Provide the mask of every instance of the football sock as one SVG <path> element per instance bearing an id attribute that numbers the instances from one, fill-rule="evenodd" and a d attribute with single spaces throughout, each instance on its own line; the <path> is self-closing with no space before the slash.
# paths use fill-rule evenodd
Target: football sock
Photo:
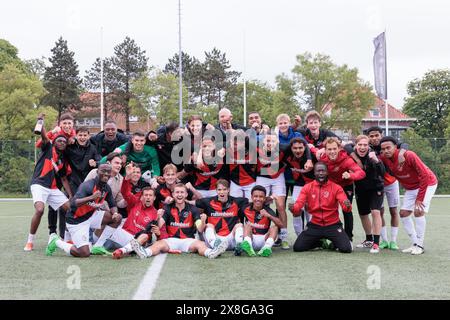
<path id="1" fill-rule="evenodd" d="M 411 216 L 407 216 L 409 217 L 405 217 L 401 218 L 404 228 L 408 235 L 412 243 L 413 244 L 417 244 L 417 236 L 416 231 L 414 227 L 413 221 Z"/>
<path id="2" fill-rule="evenodd" d="M 265 243 L 264 247 L 268 247 L 270 248 L 272 247 L 274 243 L 274 239 L 270 237 L 265 241 Z"/>
<path id="3" fill-rule="evenodd" d="M 373 236 L 372 234 L 368 234 L 370 235 L 366 235 L 366 241 L 374 241 Z"/>
<path id="4" fill-rule="evenodd" d="M 212 228 L 206 228 L 204 235 L 205 235 L 205 239 L 211 248 L 213 249 L 216 238 L 215 230 Z"/>
<path id="5" fill-rule="evenodd" d="M 73 245 L 63 241 L 63 240 L 58 239 L 56 242 L 57 247 L 63 250 L 66 254 L 70 255 L 71 248 Z"/>
<path id="6" fill-rule="evenodd" d="M 27 242 L 29 243 L 29 242 L 33 243 L 35 238 L 35 234 L 30 234 L 29 233 Z"/>
<path id="7" fill-rule="evenodd" d="M 395 241 L 397 241 L 398 229 L 400 228 L 396 227 L 391 227 L 391 241 L 397 242 Z"/>
<path id="8" fill-rule="evenodd" d="M 381 237 L 382 241 L 390 242 L 389 241 L 389 240 L 387 232 L 387 227 L 385 226 L 383 226 L 381 230 Z"/>
<path id="9" fill-rule="evenodd" d="M 373 240 L 374 244 L 375 244 L 379 245 L 380 235 L 373 235 Z"/>
<path id="10" fill-rule="evenodd" d="M 130 243 L 127 244 L 123 247 L 119 249 L 124 253 L 124 254 L 132 252 L 133 250 Z"/>
<path id="11" fill-rule="evenodd" d="M 94 246 L 103 246 L 105 242 L 116 230 L 116 229 L 106 225 L 102 233 L 98 239 L 95 243 Z"/>
<path id="12" fill-rule="evenodd" d="M 239 244 L 243 242 L 243 227 L 237 227 L 235 231 L 235 240 L 236 244 Z"/>
<path id="13" fill-rule="evenodd" d="M 288 232 L 287 228 L 281 228 L 279 234 L 280 239 L 283 241 L 285 241 L 286 240 L 288 236 Z"/>
<path id="14" fill-rule="evenodd" d="M 66 242 L 71 240 L 71 236 L 69 232 L 66 230 L 65 229 L 64 237 L 64 241 L 66 241 Z"/>
<path id="15" fill-rule="evenodd" d="M 295 232 L 297 236 L 301 234 L 303 230 L 303 220 L 301 216 L 297 216 L 299 217 L 293 217 L 293 225 Z"/>
<path id="16" fill-rule="evenodd" d="M 423 247 L 425 233 L 426 227 L 426 220 L 425 216 L 421 216 L 423 217 L 415 217 L 416 226 L 417 234 L 417 244 L 422 247 Z"/>

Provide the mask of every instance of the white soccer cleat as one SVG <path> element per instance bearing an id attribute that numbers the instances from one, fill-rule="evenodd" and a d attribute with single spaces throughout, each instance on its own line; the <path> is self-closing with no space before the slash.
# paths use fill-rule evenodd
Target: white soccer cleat
<path id="1" fill-rule="evenodd" d="M 373 244 L 373 241 L 364 240 L 362 243 L 356 245 L 357 248 L 372 248 Z"/>
<path id="2" fill-rule="evenodd" d="M 420 246 L 416 245 L 411 253 L 413 255 L 419 255 L 424 253 L 424 248 Z"/>
<path id="3" fill-rule="evenodd" d="M 414 250 L 416 246 L 415 243 L 414 245 L 406 249 L 402 250 L 403 253 L 409 253 L 411 254 Z"/>
<path id="4" fill-rule="evenodd" d="M 148 257 L 147 253 L 145 250 L 145 248 L 140 245 L 136 239 L 132 239 L 130 242 L 130 244 L 133 250 L 137 255 L 140 259 L 144 259 Z"/>
<path id="5" fill-rule="evenodd" d="M 380 251 L 379 245 L 375 244 L 374 243 L 371 249 L 370 248 L 370 253 L 375 254 L 379 253 Z"/>
<path id="6" fill-rule="evenodd" d="M 226 240 L 224 240 L 222 241 L 216 245 L 215 246 L 214 250 L 213 248 L 212 250 L 208 256 L 209 259 L 214 259 L 216 258 L 226 251 L 228 247 L 228 241 Z"/>

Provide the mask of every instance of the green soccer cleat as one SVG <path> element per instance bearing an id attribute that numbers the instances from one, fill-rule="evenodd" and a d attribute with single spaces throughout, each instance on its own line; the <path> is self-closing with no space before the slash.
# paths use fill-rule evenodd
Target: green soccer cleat
<path id="1" fill-rule="evenodd" d="M 288 241 L 284 241 L 286 240 L 282 241 L 281 246 L 282 249 L 284 250 L 288 250 L 290 249 Z"/>
<path id="2" fill-rule="evenodd" d="M 399 250 L 399 248 L 396 242 L 395 241 L 391 241 L 389 244 L 389 249 L 394 250 Z"/>
<path id="3" fill-rule="evenodd" d="M 323 249 L 327 249 L 329 248 L 329 244 L 327 239 L 320 239 L 321 247 Z"/>
<path id="4" fill-rule="evenodd" d="M 379 248 L 382 249 L 390 249 L 390 243 L 387 241 L 381 241 L 380 245 L 379 243 Z"/>
<path id="5" fill-rule="evenodd" d="M 251 257 L 256 256 L 256 254 L 253 248 L 249 242 L 247 241 L 243 241 L 241 245 L 241 248 L 245 253 L 246 251 L 247 255 Z"/>
<path id="6" fill-rule="evenodd" d="M 102 246 L 93 246 L 91 250 L 91 254 L 94 255 L 113 255 L 108 251 Z"/>
<path id="7" fill-rule="evenodd" d="M 258 256 L 267 257 L 271 256 L 272 253 L 272 249 L 269 247 L 263 247 L 257 254 Z"/>
<path id="8" fill-rule="evenodd" d="M 54 234 L 53 233 L 50 237 L 49 243 L 48 244 L 46 248 L 46 255 L 48 256 L 52 256 L 52 255 L 56 250 L 57 248 L 56 241 L 60 239 L 58 235 Z"/>

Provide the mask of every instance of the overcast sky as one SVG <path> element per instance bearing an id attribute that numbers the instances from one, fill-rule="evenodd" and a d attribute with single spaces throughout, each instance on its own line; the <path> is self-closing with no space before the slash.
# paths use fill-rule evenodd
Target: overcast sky
<path id="1" fill-rule="evenodd" d="M 216 47 L 227 54 L 233 69 L 243 72 L 245 63 L 246 79 L 258 79 L 273 85 L 276 75 L 283 73 L 290 74 L 296 62 L 296 55 L 306 51 L 330 55 L 336 63 L 358 68 L 363 79 L 373 84 L 372 60 L 374 48 L 372 41 L 375 36 L 386 29 L 388 64 L 388 101 L 397 107 L 401 107 L 406 96 L 406 86 L 408 81 L 421 76 L 430 69 L 450 67 L 450 2 L 442 0 L 410 1 L 376 0 L 317 0 L 313 1 L 289 0 L 182 0 L 182 45 L 184 51 L 203 60 L 204 52 Z M 94 0 L 86 1 L 43 0 L 35 1 L 15 0 L 2 3 L 2 12 L 0 20 L 0 37 L 9 41 L 19 49 L 19 54 L 22 59 L 49 57 L 56 40 L 61 36 L 68 41 L 69 49 L 74 51 L 82 76 L 100 54 L 100 30 L 103 26 L 103 56 L 112 56 L 113 47 L 129 36 L 137 41 L 138 45 L 146 51 L 151 65 L 163 68 L 167 61 L 178 49 L 178 0 L 154 0 L 140 1 Z M 245 41 L 245 60 L 244 55 L 244 37 Z"/>

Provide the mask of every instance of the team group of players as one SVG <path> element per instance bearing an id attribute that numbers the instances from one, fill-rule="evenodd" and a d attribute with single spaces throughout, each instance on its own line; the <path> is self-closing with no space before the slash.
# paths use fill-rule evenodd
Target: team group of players
<path id="1" fill-rule="evenodd" d="M 231 111 L 223 107 L 219 113 L 219 125 L 205 124 L 199 116 L 191 116 L 186 126 L 170 123 L 146 134 L 138 131 L 128 137 L 119 130 L 114 121 L 107 121 L 103 131 L 91 137 L 88 130 L 82 127 L 75 129 L 72 114 L 62 114 L 57 127 L 48 133 L 43 129 L 37 145 L 42 151 L 37 162 L 30 187 L 35 209 L 25 250 L 31 251 L 46 203 L 49 207 L 49 241 L 45 254 L 52 255 L 58 247 L 74 257 L 87 257 L 92 254 L 110 254 L 117 259 L 133 253 L 142 258 L 164 253 L 196 252 L 203 257 L 216 258 L 227 250 L 233 250 L 235 255 L 270 256 L 274 245 L 289 250 L 287 208 L 293 214 L 293 225 L 297 238 L 293 246 L 294 251 L 304 251 L 322 247 L 352 253 L 353 229 L 352 199 L 354 194 L 366 238 L 358 247 L 370 248 L 370 253 L 379 253 L 381 249 L 398 250 L 397 236 L 400 219 L 411 241 L 411 246 L 402 252 L 418 255 L 424 253 L 425 216 L 437 187 L 436 176 L 407 145 L 401 144 L 393 137 L 382 137 L 381 127 L 371 127 L 353 143 L 344 144 L 333 132 L 321 128 L 321 116 L 315 111 L 307 112 L 304 125 L 298 115 L 293 122 L 287 114 L 279 114 L 274 130 L 264 124 L 258 112 L 248 114 L 248 128 L 233 123 Z M 383 216 L 384 194 L 387 199 L 391 218 L 390 238 Z M 399 213 L 399 183 L 405 188 L 405 196 Z M 342 208 L 344 226 L 339 220 L 339 204 Z M 60 237 L 56 232 L 58 215 Z M 289 193 L 293 202 L 286 203 Z M 274 202 L 276 210 L 270 208 Z"/>

